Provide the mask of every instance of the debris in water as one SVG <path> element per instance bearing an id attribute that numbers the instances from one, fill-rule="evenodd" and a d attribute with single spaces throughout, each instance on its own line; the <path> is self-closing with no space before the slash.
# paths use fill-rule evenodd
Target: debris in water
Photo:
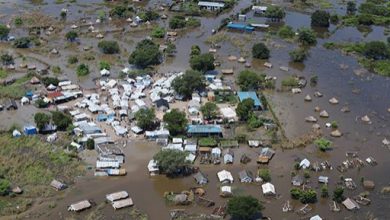
<path id="1" fill-rule="evenodd" d="M 350 112 L 350 110 L 348 106 L 343 106 L 345 107 L 341 108 L 341 112 L 348 113 L 346 112 Z"/>
<path id="2" fill-rule="evenodd" d="M 370 124 L 371 124 L 371 121 L 369 117 L 367 116 L 369 115 L 366 115 L 362 117 L 361 118 L 362 121 L 367 123 Z"/>
<path id="3" fill-rule="evenodd" d="M 309 102 L 313 100 L 312 99 L 310 95 L 306 95 L 304 99 L 304 100 Z"/>
<path id="4" fill-rule="evenodd" d="M 316 97 L 322 97 L 323 96 L 322 93 L 321 93 L 317 91 L 314 93 L 315 98 Z"/>
<path id="5" fill-rule="evenodd" d="M 342 133 L 337 129 L 333 131 L 332 131 L 330 135 L 333 137 L 341 137 L 342 135 Z"/>
<path id="6" fill-rule="evenodd" d="M 329 116 L 329 115 L 326 110 L 324 110 L 320 112 L 320 117 L 324 118 L 328 118 Z"/>
<path id="7" fill-rule="evenodd" d="M 337 104 L 340 102 L 334 97 L 330 99 L 329 102 L 329 103 L 333 104 Z"/>
<path id="8" fill-rule="evenodd" d="M 317 119 L 313 116 L 309 116 L 305 118 L 305 121 L 308 122 L 313 122 L 313 123 L 317 122 Z"/>

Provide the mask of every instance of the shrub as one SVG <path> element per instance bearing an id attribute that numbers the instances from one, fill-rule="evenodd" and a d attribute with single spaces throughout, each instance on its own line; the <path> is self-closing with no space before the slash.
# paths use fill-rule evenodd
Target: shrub
<path id="1" fill-rule="evenodd" d="M 135 65 L 139 67 L 144 68 L 151 65 L 155 65 L 160 63 L 162 54 L 159 50 L 159 46 L 152 41 L 147 39 L 145 39 L 138 43 L 135 49 L 131 54 L 129 58 L 129 63 Z"/>
<path id="2" fill-rule="evenodd" d="M 256 43 L 258 44 L 254 44 L 254 46 L 252 48 L 252 54 L 253 58 L 264 59 L 268 59 L 270 56 L 270 51 L 264 43 Z"/>
<path id="3" fill-rule="evenodd" d="M 102 41 L 98 43 L 98 48 L 101 49 L 104 54 L 114 54 L 119 53 L 120 49 L 119 48 L 119 44 L 115 41 Z"/>
<path id="4" fill-rule="evenodd" d="M 20 26 L 23 25 L 23 21 L 21 17 L 16 17 L 14 21 L 14 23 L 16 26 Z"/>
<path id="5" fill-rule="evenodd" d="M 324 138 L 320 138 L 320 139 L 315 140 L 314 143 L 321 151 L 325 151 L 329 150 L 332 143 L 332 142 Z"/>
<path id="6" fill-rule="evenodd" d="M 270 182 L 271 180 L 271 175 L 269 169 L 259 169 L 258 172 L 258 176 L 265 182 Z"/>
<path id="7" fill-rule="evenodd" d="M 330 15 L 328 12 L 320 10 L 316 10 L 311 16 L 311 25 L 317 27 L 329 27 L 329 23 Z"/>
<path id="8" fill-rule="evenodd" d="M 67 40 L 72 41 L 73 41 L 78 37 L 78 33 L 75 31 L 70 31 L 68 32 L 67 32 L 65 36 Z"/>
<path id="9" fill-rule="evenodd" d="M 99 65 L 99 69 L 102 70 L 104 69 L 109 70 L 111 69 L 111 67 L 110 63 L 109 63 L 106 61 L 100 61 Z"/>
<path id="10" fill-rule="evenodd" d="M 89 66 L 85 64 L 81 64 L 77 67 L 76 72 L 76 73 L 79 77 L 88 75 L 90 73 L 89 68 Z"/>
<path id="11" fill-rule="evenodd" d="M 189 18 L 186 22 L 186 27 L 197 27 L 201 26 L 201 24 L 200 20 L 199 20 L 195 18 Z"/>
<path id="12" fill-rule="evenodd" d="M 10 30 L 6 25 L 0 24 L 0 40 L 2 40 L 7 39 L 8 35 L 10 31 Z"/>
<path id="13" fill-rule="evenodd" d="M 177 29 L 184 28 L 186 25 L 185 17 L 184 16 L 176 15 L 170 19 L 169 23 L 169 27 L 172 29 Z"/>
<path id="14" fill-rule="evenodd" d="M 298 188 L 292 188 L 290 191 L 291 198 L 297 200 L 299 200 L 300 196 L 301 198 L 302 190 Z"/>
<path id="15" fill-rule="evenodd" d="M 292 27 L 287 25 L 285 25 L 281 27 L 278 32 L 278 36 L 284 39 L 290 39 L 294 37 L 295 35 L 295 33 Z"/>
<path id="16" fill-rule="evenodd" d="M 316 36 L 316 35 L 313 30 L 306 28 L 302 28 L 298 30 L 298 42 L 303 45 L 308 46 L 315 45 L 317 43 Z"/>
<path id="17" fill-rule="evenodd" d="M 94 150 L 95 148 L 95 144 L 94 139 L 90 138 L 89 138 L 86 143 L 86 148 L 89 150 Z"/>
<path id="18" fill-rule="evenodd" d="M 296 48 L 298 49 L 295 49 L 289 52 L 290 57 L 292 61 L 297 62 L 302 62 L 306 59 L 307 55 L 307 53 L 305 49 L 301 48 Z"/>
<path id="19" fill-rule="evenodd" d="M 28 48 L 30 46 L 31 40 L 29 37 L 23 37 L 16 39 L 13 44 L 15 46 L 13 47 L 20 48 Z"/>
<path id="20" fill-rule="evenodd" d="M 74 64 L 78 62 L 78 57 L 76 56 L 69 56 L 68 59 L 68 64 Z"/>
<path id="21" fill-rule="evenodd" d="M 57 129 L 63 131 L 67 130 L 67 129 L 71 124 L 72 126 L 72 120 L 70 116 L 61 112 L 57 111 L 53 111 L 52 113 L 51 111 L 53 123 L 57 126 Z"/>
<path id="22" fill-rule="evenodd" d="M 307 204 L 308 203 L 313 203 L 317 202 L 317 195 L 316 191 L 313 190 L 313 189 L 309 189 L 305 191 L 302 191 L 300 199 L 299 199 L 301 203 Z"/>
<path id="23" fill-rule="evenodd" d="M 0 178 L 0 196 L 4 196 L 8 194 L 11 186 L 11 183 L 6 179 Z"/>
<path id="24" fill-rule="evenodd" d="M 357 20 L 359 21 L 357 22 L 361 25 L 369 25 L 367 26 L 374 24 L 373 16 L 368 14 L 361 14 L 363 15 L 359 15 Z"/>
<path id="25" fill-rule="evenodd" d="M 322 198 L 326 198 L 329 197 L 328 189 L 327 185 L 322 185 L 321 190 L 321 196 Z"/>
<path id="26" fill-rule="evenodd" d="M 333 200 L 339 203 L 342 203 L 340 202 L 344 201 L 345 198 L 343 194 L 344 193 L 344 189 L 341 187 L 336 187 L 336 188 L 333 192 Z"/>
<path id="27" fill-rule="evenodd" d="M 164 38 L 166 32 L 164 28 L 162 27 L 155 27 L 152 31 L 151 36 L 155 38 Z"/>
<path id="28" fill-rule="evenodd" d="M 382 60 L 390 58 L 390 51 L 386 44 L 387 43 L 385 43 L 381 41 L 372 41 L 365 44 L 363 53 L 366 58 L 377 60 Z"/>
<path id="29" fill-rule="evenodd" d="M 281 83 L 282 86 L 287 87 L 298 87 L 299 83 L 299 82 L 297 78 L 292 76 L 287 76 L 289 77 L 284 78 Z"/>
<path id="30" fill-rule="evenodd" d="M 227 208 L 227 213 L 235 219 L 252 219 L 254 215 L 258 214 L 263 208 L 262 204 L 255 198 L 251 196 L 234 196 L 233 198 L 228 201 Z"/>
<path id="31" fill-rule="evenodd" d="M 217 142 L 214 138 L 210 137 L 205 137 L 207 138 L 200 138 L 198 141 L 199 146 L 208 147 L 213 147 L 217 146 Z"/>

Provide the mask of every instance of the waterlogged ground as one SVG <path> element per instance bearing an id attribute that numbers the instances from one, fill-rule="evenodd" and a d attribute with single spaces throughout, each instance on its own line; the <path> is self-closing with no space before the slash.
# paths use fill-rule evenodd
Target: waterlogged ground
<path id="1" fill-rule="evenodd" d="M 390 183 L 390 178 L 387 171 L 390 166 L 389 156 L 390 150 L 382 146 L 381 142 L 385 137 L 390 138 L 389 122 L 390 114 L 387 110 L 390 106 L 390 84 L 389 79 L 362 70 L 354 57 L 341 55 L 340 51 L 327 50 L 322 46 L 324 42 L 353 42 L 377 40 L 385 40 L 384 27 L 373 27 L 370 33 L 363 33 L 354 27 L 338 28 L 332 25 L 328 30 L 317 30 L 320 35 L 325 37 L 319 38 L 317 45 L 311 48 L 309 58 L 301 65 L 290 63 L 288 52 L 298 46 L 293 43 L 288 43 L 264 32 L 247 33 L 222 31 L 221 49 L 217 52 L 218 60 L 222 62 L 221 68 L 234 68 L 235 73 L 233 77 L 225 77 L 227 81 L 234 82 L 234 77 L 243 68 L 242 64 L 227 61 L 228 55 L 243 56 L 250 60 L 250 49 L 253 43 L 264 40 L 271 49 L 271 56 L 269 60 L 275 67 L 266 70 L 263 66 L 264 61 L 252 60 L 253 69 L 277 77 L 277 88 L 280 88 L 280 80 L 292 73 L 308 77 L 318 75 L 318 85 L 314 87 L 307 86 L 301 94 L 293 95 L 289 92 L 267 92 L 275 111 L 281 122 L 288 138 L 294 139 L 310 131 L 312 124 L 304 122 L 304 118 L 310 115 L 319 116 L 313 109 L 317 106 L 329 112 L 330 118 L 319 120 L 323 134 L 333 142 L 333 150 L 322 154 L 313 146 L 290 150 L 276 149 L 277 153 L 269 165 L 272 175 L 272 181 L 279 195 L 278 199 L 267 199 L 262 196 L 260 186 L 239 184 L 237 180 L 233 185 L 236 194 L 250 194 L 264 201 L 265 209 L 262 213 L 275 219 L 300 219 L 295 213 L 283 213 L 281 209 L 284 202 L 289 199 L 291 173 L 295 159 L 305 157 L 313 162 L 327 160 L 335 167 L 345 160 L 345 151 L 357 151 L 362 160 L 372 155 L 378 162 L 376 167 L 367 166 L 359 170 L 354 169 L 342 174 L 335 170 L 318 173 L 311 173 L 310 185 L 320 192 L 316 176 L 325 175 L 330 176 L 329 193 L 333 190 L 341 176 L 353 178 L 359 187 L 353 191 L 346 190 L 345 195 L 353 197 L 363 191 L 360 182 L 361 177 L 375 181 L 376 188 L 369 193 L 372 204 L 356 212 L 343 210 L 339 213 L 334 213 L 329 210 L 330 199 L 321 199 L 313 206 L 314 210 L 309 215 L 319 214 L 327 219 L 367 219 L 371 214 L 379 219 L 390 219 L 390 202 L 380 194 L 380 189 Z M 59 196 L 55 201 L 56 206 L 49 209 L 47 203 L 37 204 L 21 218 L 33 219 L 126 219 L 130 211 L 126 209 L 114 212 L 110 205 L 104 203 L 104 196 L 108 193 L 121 190 L 127 190 L 135 203 L 136 207 L 147 214 L 150 219 L 169 219 L 168 211 L 175 207 L 167 206 L 162 196 L 165 191 L 178 191 L 186 190 L 195 185 L 193 178 L 170 179 L 160 176 L 151 178 L 147 174 L 146 166 L 149 160 L 159 148 L 151 142 L 129 141 L 125 149 L 127 176 L 118 178 L 93 177 L 91 171 L 84 177 L 79 178 L 74 186 Z M 68 48 L 64 42 L 63 35 L 68 31 L 71 24 L 78 23 L 80 18 L 96 19 L 95 9 L 106 9 L 102 1 L 79 1 L 79 3 L 65 4 L 55 4 L 53 0 L 41 5 L 32 5 L 25 1 L 0 1 L 0 19 L 4 22 L 9 21 L 10 17 L 34 8 L 50 16 L 58 17 L 61 8 L 67 7 L 70 12 L 63 30 L 58 35 L 50 37 L 47 48 L 58 48 L 61 56 L 55 57 L 31 49 L 17 51 L 24 55 L 37 58 L 43 63 L 60 66 L 63 72 L 60 76 L 78 82 L 85 88 L 95 87 L 93 80 L 99 76 L 96 63 L 101 59 L 112 59 L 116 64 L 113 72 L 117 72 L 126 65 L 128 54 L 134 48 L 135 44 L 150 33 L 143 29 L 133 30 L 123 23 L 95 26 L 101 29 L 111 29 L 125 25 L 125 33 L 117 34 L 107 33 L 104 39 L 114 39 L 120 42 L 123 49 L 120 56 L 103 57 L 96 49 L 98 40 L 83 35 L 80 39 L 81 45 Z M 222 19 L 238 12 L 250 4 L 249 0 L 240 0 L 233 10 L 217 17 L 201 18 L 202 26 L 196 29 L 184 31 L 176 41 L 177 53 L 175 58 L 171 59 L 157 67 L 157 72 L 182 71 L 189 68 L 188 55 L 192 45 L 197 43 L 205 53 L 210 47 L 205 42 L 213 30 L 218 27 Z M 201 166 L 201 170 L 209 176 L 210 182 L 206 187 L 206 197 L 215 201 L 217 205 L 224 205 L 228 200 L 220 198 L 216 172 L 225 169 L 231 171 L 236 179 L 238 171 L 245 168 L 254 172 L 258 166 L 253 162 L 246 166 L 238 163 L 239 155 L 246 152 L 254 161 L 258 151 L 242 145 L 237 151 L 234 165 Z M 66 65 L 67 55 L 82 53 L 82 48 L 89 45 L 94 47 L 91 52 L 97 56 L 96 61 L 91 61 L 92 73 L 86 78 L 78 79 L 74 73 L 74 67 Z M 12 113 L 0 112 L 1 127 L 6 128 L 8 124 L 33 122 L 29 115 L 36 111 L 31 105 Z M 310 26 L 310 15 L 292 10 L 287 12 L 284 23 L 291 26 L 295 29 Z M 98 203 L 95 207 L 80 214 L 67 213 L 66 208 L 69 204 L 84 199 L 91 199 Z M 331 138 L 324 124 L 336 120 L 343 137 L 339 138 Z M 211 213 L 212 210 L 192 205 L 186 208 L 190 212 Z M 305 95 L 309 94 L 313 97 L 314 91 L 319 91 L 325 95 L 321 98 L 313 98 L 313 102 L 304 102 Z M 332 1 L 334 8 L 329 10 L 344 14 L 346 5 L 340 5 L 338 1 Z M 372 124 L 365 124 L 360 119 L 364 114 L 370 117 Z M 327 101 L 334 96 L 341 102 L 337 105 L 332 105 Z M 146 7 L 154 7 L 161 2 L 149 0 Z M 343 106 L 348 106 L 352 111 L 346 114 L 340 111 Z M 26 33 L 25 30 L 12 30 L 13 35 Z M 290 68 L 289 72 L 280 71 L 279 66 L 286 66 Z M 86 152 L 84 156 L 92 159 L 91 152 Z M 160 25 L 167 26 L 167 21 L 160 21 Z M 8 50 L 7 45 L 2 45 L 2 50 Z M 302 206 L 297 203 L 292 203 L 296 207 Z"/>

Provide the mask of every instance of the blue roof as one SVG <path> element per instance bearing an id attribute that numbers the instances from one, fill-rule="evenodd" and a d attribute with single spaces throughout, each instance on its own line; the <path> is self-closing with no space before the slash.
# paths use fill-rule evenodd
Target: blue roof
<path id="1" fill-rule="evenodd" d="M 222 129 L 220 125 L 188 125 L 187 130 L 188 133 L 206 133 L 204 134 L 213 133 L 222 133 Z"/>
<path id="2" fill-rule="evenodd" d="M 262 107 L 262 104 L 256 93 L 257 92 L 251 91 L 246 92 L 242 91 L 240 91 L 237 93 L 241 103 L 244 100 L 249 98 L 253 100 L 254 102 L 254 106 L 258 107 Z"/>
<path id="3" fill-rule="evenodd" d="M 249 31 L 253 31 L 254 29 L 254 27 L 248 26 L 250 25 L 235 23 L 230 23 L 226 26 L 229 28 L 234 29 L 246 30 Z"/>

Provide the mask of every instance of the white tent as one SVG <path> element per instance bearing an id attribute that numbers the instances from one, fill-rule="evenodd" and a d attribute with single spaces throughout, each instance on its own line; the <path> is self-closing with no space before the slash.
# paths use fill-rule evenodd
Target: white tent
<path id="1" fill-rule="evenodd" d="M 55 85 L 51 84 L 48 86 L 47 85 L 47 89 L 50 90 L 55 90 L 57 87 Z"/>
<path id="2" fill-rule="evenodd" d="M 110 71 L 106 69 L 102 69 L 100 72 L 101 76 L 109 76 L 110 75 Z"/>
<path id="3" fill-rule="evenodd" d="M 26 97 L 22 97 L 21 99 L 21 103 L 22 107 L 24 104 L 28 104 L 29 103 L 29 99 Z"/>
<path id="4" fill-rule="evenodd" d="M 299 165 L 300 168 L 306 169 L 310 167 L 310 161 L 309 160 L 305 158 L 305 159 L 302 160 Z"/>
<path id="5" fill-rule="evenodd" d="M 262 190 L 264 195 L 275 195 L 276 191 L 275 193 L 275 188 L 273 184 L 269 183 L 266 183 L 262 185 Z"/>
<path id="6" fill-rule="evenodd" d="M 223 182 L 227 182 L 232 183 L 234 179 L 233 178 L 232 174 L 228 171 L 224 170 L 221 171 L 217 173 L 218 178 L 221 183 Z"/>
<path id="7" fill-rule="evenodd" d="M 15 131 L 14 129 L 12 133 L 13 137 L 17 137 L 21 136 L 21 132 L 19 132 L 19 131 L 15 129 Z"/>
<path id="8" fill-rule="evenodd" d="M 310 220 L 322 220 L 322 218 L 318 215 L 316 215 L 312 217 L 311 216 Z"/>

